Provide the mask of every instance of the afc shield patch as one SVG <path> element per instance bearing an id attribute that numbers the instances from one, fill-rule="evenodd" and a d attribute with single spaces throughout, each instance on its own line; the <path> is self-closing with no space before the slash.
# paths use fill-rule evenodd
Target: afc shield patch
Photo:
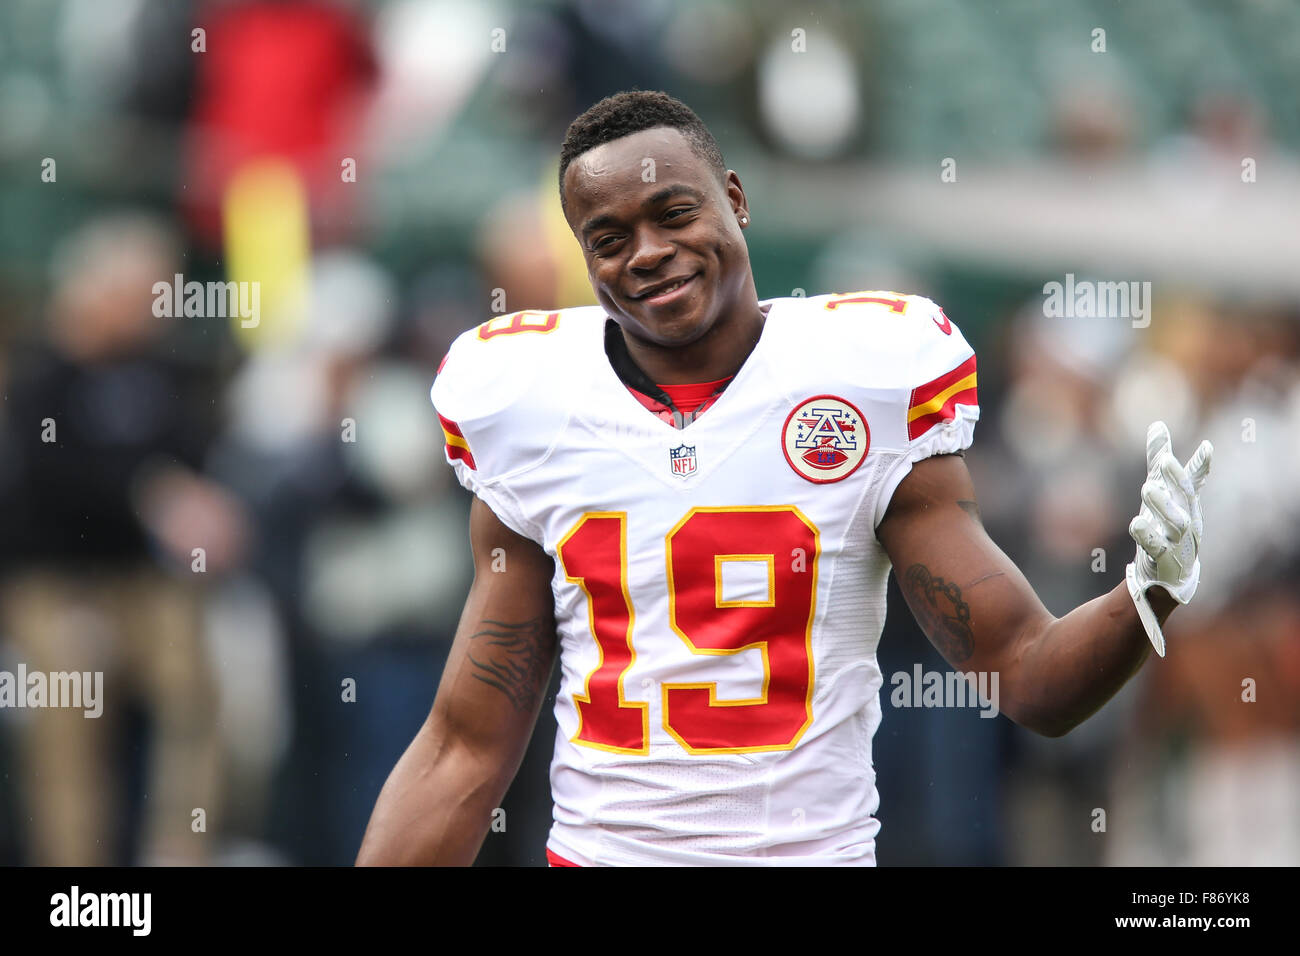
<path id="1" fill-rule="evenodd" d="M 804 400 L 788 415 L 782 430 L 782 449 L 792 469 L 812 483 L 828 483 L 842 480 L 858 469 L 865 460 L 870 446 L 870 432 L 864 417 L 855 406 L 843 399 L 829 395 L 820 395 Z"/>
<path id="2" fill-rule="evenodd" d="M 669 450 L 671 471 L 674 476 L 683 479 L 690 477 L 697 471 L 697 459 L 695 446 L 687 446 L 683 444 Z"/>

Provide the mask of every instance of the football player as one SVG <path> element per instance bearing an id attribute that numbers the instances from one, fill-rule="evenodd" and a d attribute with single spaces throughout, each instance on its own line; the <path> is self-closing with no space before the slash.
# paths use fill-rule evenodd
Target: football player
<path id="1" fill-rule="evenodd" d="M 456 477 L 475 495 L 469 527 L 476 574 L 430 716 L 382 789 L 358 857 L 362 864 L 471 864 L 522 757 L 557 657 L 562 671 L 551 779 L 555 808 L 547 852 L 552 865 L 872 864 L 879 823 L 870 745 L 881 718 L 882 677 L 876 658 L 891 567 L 920 626 L 949 663 L 969 680 L 996 673 L 1002 713 L 1048 737 L 1064 734 L 1102 706 L 1163 644 L 1160 624 L 1197 589 L 1201 527 L 1199 494 L 1211 461 L 1208 442 L 1181 465 L 1162 423 L 1151 426 L 1139 514 L 1129 528 L 1139 547 L 1124 583 L 1059 619 L 1047 611 L 1021 573 L 984 531 L 964 458 L 978 415 L 975 355 L 955 324 L 927 298 L 877 290 L 759 301 L 743 234 L 751 220 L 746 193 L 699 117 L 667 94 L 635 91 L 602 100 L 570 125 L 561 153 L 560 186 L 565 216 L 583 250 L 599 306 L 503 315 L 459 336 L 440 368 L 431 391 Z"/>

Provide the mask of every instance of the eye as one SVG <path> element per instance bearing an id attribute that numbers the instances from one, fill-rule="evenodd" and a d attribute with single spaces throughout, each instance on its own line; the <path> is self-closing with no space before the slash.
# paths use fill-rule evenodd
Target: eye
<path id="1" fill-rule="evenodd" d="M 668 210 L 662 218 L 666 221 L 672 220 L 692 211 L 696 207 L 689 206 L 678 206 Z"/>
<path id="2" fill-rule="evenodd" d="M 612 247 L 621 237 L 611 234 L 599 237 L 591 246 L 592 251 L 597 251 L 606 250 Z"/>

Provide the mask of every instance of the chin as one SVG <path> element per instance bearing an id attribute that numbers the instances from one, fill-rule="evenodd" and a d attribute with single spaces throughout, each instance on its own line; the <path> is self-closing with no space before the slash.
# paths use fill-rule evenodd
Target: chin
<path id="1" fill-rule="evenodd" d="M 704 337 L 711 329 L 713 324 L 708 317 L 687 316 L 652 322 L 637 318 L 633 320 L 636 328 L 640 330 L 642 336 L 659 345 L 669 347 L 681 347 L 689 345 Z"/>
<path id="2" fill-rule="evenodd" d="M 634 328 L 640 331 L 640 336 L 658 344 L 671 347 L 688 345 L 702 338 L 712 330 L 718 317 L 710 301 L 696 301 L 688 303 L 689 307 L 678 310 L 651 309 L 626 312 Z"/>

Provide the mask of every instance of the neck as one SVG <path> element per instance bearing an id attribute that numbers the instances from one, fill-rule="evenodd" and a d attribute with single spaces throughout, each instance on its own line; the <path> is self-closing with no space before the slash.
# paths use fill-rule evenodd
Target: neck
<path id="1" fill-rule="evenodd" d="M 716 324 L 700 339 L 683 347 L 663 347 L 623 334 L 628 355 L 651 380 L 662 385 L 692 384 L 719 380 L 736 374 L 748 358 L 760 339 L 767 313 L 755 299 L 748 308 L 742 309 L 738 317 Z"/>

